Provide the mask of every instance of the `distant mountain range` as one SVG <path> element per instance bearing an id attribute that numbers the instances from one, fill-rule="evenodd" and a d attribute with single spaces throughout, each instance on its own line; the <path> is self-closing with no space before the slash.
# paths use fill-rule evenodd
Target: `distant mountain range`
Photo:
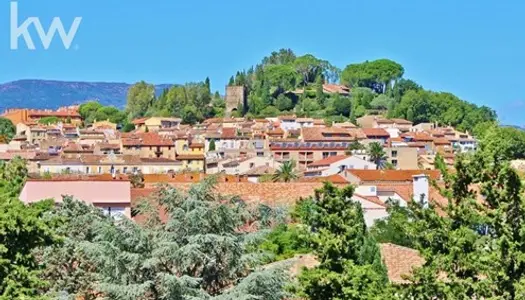
<path id="1" fill-rule="evenodd" d="M 55 109 L 59 107 L 80 104 L 88 100 L 97 100 L 104 105 L 113 105 L 119 108 L 124 108 L 126 101 L 127 92 L 131 84 L 123 83 L 89 82 L 75 82 L 44 80 L 20 80 L 1 84 L 0 85 L 0 113 L 9 108 L 26 108 Z M 156 85 L 157 94 L 171 86 L 167 84 Z"/>

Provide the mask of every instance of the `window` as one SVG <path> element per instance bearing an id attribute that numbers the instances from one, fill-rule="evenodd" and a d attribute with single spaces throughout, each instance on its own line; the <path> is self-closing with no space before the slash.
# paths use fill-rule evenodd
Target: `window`
<path id="1" fill-rule="evenodd" d="M 393 154 L 391 155 L 393 158 L 397 157 L 397 153 L 398 155 L 397 150 L 393 150 L 391 153 Z"/>
<path id="2" fill-rule="evenodd" d="M 101 174 L 102 172 L 102 167 L 99 166 L 98 169 L 98 173 Z"/>
<path id="3" fill-rule="evenodd" d="M 89 174 L 90 172 L 90 167 L 86 167 L 86 174 Z"/>
<path id="4" fill-rule="evenodd" d="M 127 173 L 128 168 L 127 167 L 123 167 L 123 172 L 124 174 Z"/>
<path id="5" fill-rule="evenodd" d="M 392 160 L 392 165 L 395 167 L 399 166 L 398 165 L 398 160 Z"/>
<path id="6" fill-rule="evenodd" d="M 337 152 L 330 152 L 330 156 L 337 156 Z"/>
<path id="7" fill-rule="evenodd" d="M 250 163 L 250 169 L 255 167 L 255 163 Z"/>
<path id="8" fill-rule="evenodd" d="M 183 151 L 188 151 L 188 149 L 189 149 L 187 144 L 184 144 L 183 149 Z"/>
<path id="9" fill-rule="evenodd" d="M 264 156 L 264 152 L 257 152 L 257 156 L 259 157 L 263 157 Z"/>
<path id="10" fill-rule="evenodd" d="M 329 157 L 330 153 L 328 152 L 323 152 L 322 155 L 323 160 L 324 159 L 328 157 Z"/>
<path id="11" fill-rule="evenodd" d="M 103 207 L 103 212 L 105 215 L 113 217 L 114 219 L 118 220 L 122 219 L 125 215 L 125 208 L 123 207 Z"/>

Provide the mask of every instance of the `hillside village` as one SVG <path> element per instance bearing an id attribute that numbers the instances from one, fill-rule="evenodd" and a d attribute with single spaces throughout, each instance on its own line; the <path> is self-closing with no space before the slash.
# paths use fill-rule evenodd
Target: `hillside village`
<path id="1" fill-rule="evenodd" d="M 428 91 L 403 77 L 403 67 L 386 59 L 349 65 L 342 71 L 310 55 L 298 57 L 287 49 L 264 58 L 261 64 L 233 75 L 223 95 L 211 93 L 209 80 L 168 88 L 158 97 L 153 86 L 141 81 L 129 89 L 126 110 L 103 106 L 95 101 L 57 109 L 11 108 L 0 115 L 0 212 L 0 290 L 0 299 L 21 299 L 25 296 L 76 299 L 443 299 L 510 299 L 522 299 L 525 265 L 520 258 L 525 251 L 525 204 L 521 178 L 513 159 L 525 159 L 525 133 L 498 126 L 493 110 L 468 103 L 451 94 Z"/>

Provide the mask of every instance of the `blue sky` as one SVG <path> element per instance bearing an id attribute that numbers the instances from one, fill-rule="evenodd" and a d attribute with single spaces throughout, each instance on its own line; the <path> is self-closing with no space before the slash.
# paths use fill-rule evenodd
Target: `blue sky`
<path id="1" fill-rule="evenodd" d="M 211 77 L 212 87 L 221 91 L 231 75 L 258 62 L 265 55 L 280 48 L 291 48 L 298 54 L 311 53 L 342 68 L 350 63 L 381 58 L 390 58 L 402 64 L 406 70 L 405 77 L 415 80 L 426 88 L 438 91 L 449 91 L 466 100 L 496 109 L 503 123 L 525 125 L 525 72 L 525 17 L 525 1 L 453 0 L 428 1 L 416 0 L 391 1 L 387 0 L 366 1 L 336 0 L 311 1 L 307 0 L 157 0 L 153 1 L 137 0 L 18 0 L 19 12 L 19 24 L 28 17 L 38 16 L 46 31 L 53 17 L 60 17 L 67 30 L 75 17 L 83 17 L 71 49 L 65 50 L 57 36 L 48 50 L 43 50 L 34 27 L 29 30 L 38 50 L 28 51 L 21 37 L 19 50 L 10 50 L 10 0 L 0 2 L 0 82 L 34 78 L 43 79 L 128 82 L 144 80 L 156 83 L 179 83 L 202 80 L 207 76 Z"/>

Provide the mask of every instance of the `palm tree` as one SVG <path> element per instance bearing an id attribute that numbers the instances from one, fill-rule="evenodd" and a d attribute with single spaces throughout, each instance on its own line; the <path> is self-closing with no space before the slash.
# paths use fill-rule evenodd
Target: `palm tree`
<path id="1" fill-rule="evenodd" d="M 275 182 L 289 182 L 297 179 L 298 178 L 298 174 L 295 170 L 295 165 L 296 167 L 295 161 L 291 160 L 283 163 L 279 169 L 274 172 L 272 179 Z"/>
<path id="2" fill-rule="evenodd" d="M 370 161 L 375 163 L 377 165 L 378 169 L 382 169 L 386 168 L 387 156 L 382 146 L 379 142 L 373 142 L 368 145 L 368 154 L 370 158 Z"/>

